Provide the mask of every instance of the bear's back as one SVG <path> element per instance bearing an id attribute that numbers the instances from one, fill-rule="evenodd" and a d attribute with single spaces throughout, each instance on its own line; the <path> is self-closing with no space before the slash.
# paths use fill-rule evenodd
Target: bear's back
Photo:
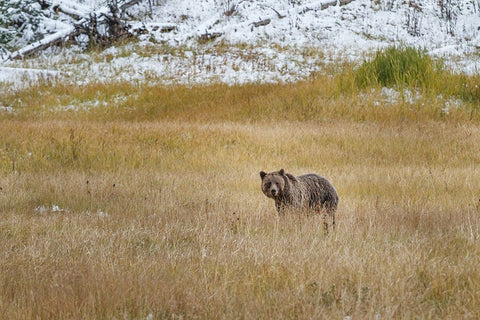
<path id="1" fill-rule="evenodd" d="M 307 197 L 309 201 L 309 206 L 315 206 L 315 204 L 325 204 L 326 201 L 329 206 L 335 208 L 338 204 L 338 195 L 335 188 L 333 186 L 327 179 L 317 174 L 311 173 L 296 177 L 297 181 L 303 185 L 303 189 L 307 192 Z"/>

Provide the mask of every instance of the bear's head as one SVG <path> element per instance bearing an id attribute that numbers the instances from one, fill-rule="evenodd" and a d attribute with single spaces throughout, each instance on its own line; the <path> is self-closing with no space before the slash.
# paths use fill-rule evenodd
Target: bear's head
<path id="1" fill-rule="evenodd" d="M 275 199 L 281 197 L 283 193 L 285 186 L 285 171 L 282 169 L 276 172 L 266 173 L 263 171 L 260 172 L 260 176 L 262 180 L 262 191 L 267 197 Z"/>

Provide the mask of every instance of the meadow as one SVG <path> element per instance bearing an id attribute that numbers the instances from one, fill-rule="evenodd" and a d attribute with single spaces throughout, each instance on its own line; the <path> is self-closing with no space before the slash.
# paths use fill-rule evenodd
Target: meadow
<path id="1" fill-rule="evenodd" d="M 313 75 L 309 81 L 290 84 L 209 85 L 199 86 L 149 86 L 127 83 L 92 84 L 80 86 L 48 82 L 4 94 L 4 104 L 13 106 L 15 112 L 0 112 L 0 315 L 10 319 L 476 319 L 480 318 L 480 216 L 480 114 L 478 104 L 478 78 L 448 74 L 434 74 L 427 85 L 407 83 L 393 99 L 378 82 L 357 82 L 353 68 L 344 66 L 334 73 Z M 261 193 L 259 172 L 283 169 L 295 175 L 316 172 L 328 178 L 336 187 L 340 197 L 336 231 L 324 234 L 321 217 L 296 215 L 277 217 L 273 202 Z"/>

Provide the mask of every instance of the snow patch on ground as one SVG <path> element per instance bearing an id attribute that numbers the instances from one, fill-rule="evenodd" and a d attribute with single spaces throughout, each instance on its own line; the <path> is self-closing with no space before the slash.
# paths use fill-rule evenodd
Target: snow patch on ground
<path id="1" fill-rule="evenodd" d="M 18 83 L 24 81 L 38 81 L 42 79 L 53 79 L 60 76 L 61 72 L 57 70 L 38 69 L 30 68 L 0 67 L 0 82 L 9 83 Z"/>
<path id="2" fill-rule="evenodd" d="M 55 205 L 49 206 L 42 205 L 40 206 L 35 207 L 34 211 L 39 214 L 44 215 L 50 213 L 59 213 L 61 212 L 68 213 L 69 211 L 58 206 L 59 205 Z"/>
<path id="3" fill-rule="evenodd" d="M 71 212 L 69 209 L 62 208 L 59 206 L 54 204 L 50 206 L 48 205 L 41 205 L 34 208 L 34 212 L 41 215 L 46 215 L 52 213 L 65 213 L 67 214 Z M 87 211 L 83 213 L 87 216 L 96 216 L 100 218 L 105 218 L 109 217 L 108 213 L 102 210 L 96 210 L 98 211 L 91 213 L 93 212 Z"/>
<path id="4" fill-rule="evenodd" d="M 16 113 L 15 108 L 14 108 L 10 106 L 0 106 L 0 114 L 2 113 L 11 114 L 15 113 L 15 111 Z"/>

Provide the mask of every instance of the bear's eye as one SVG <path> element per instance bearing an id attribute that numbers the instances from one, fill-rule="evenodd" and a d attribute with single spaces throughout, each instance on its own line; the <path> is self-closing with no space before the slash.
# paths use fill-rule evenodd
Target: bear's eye
<path id="1" fill-rule="evenodd" d="M 267 189 L 268 188 L 271 186 L 271 182 L 267 182 L 265 185 Z"/>

